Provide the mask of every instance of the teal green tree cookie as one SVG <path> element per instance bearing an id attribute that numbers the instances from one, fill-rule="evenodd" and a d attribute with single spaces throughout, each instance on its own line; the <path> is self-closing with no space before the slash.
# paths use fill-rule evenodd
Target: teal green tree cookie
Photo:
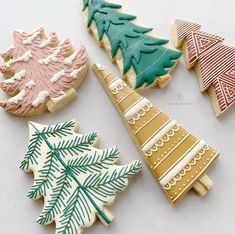
<path id="1" fill-rule="evenodd" d="M 132 88 L 142 88 L 155 86 L 160 78 L 165 76 L 169 77 L 169 72 L 174 66 L 177 59 L 181 56 L 181 52 L 167 47 L 168 40 L 157 38 L 148 34 L 153 30 L 150 28 L 142 27 L 132 22 L 137 18 L 131 15 L 122 13 L 123 12 L 117 11 L 123 6 L 101 0 L 83 0 L 83 8 L 85 20 L 87 21 L 87 27 L 95 34 L 97 38 L 111 55 L 112 59 L 116 61 L 124 77 L 126 77 Z M 122 61 L 120 66 L 120 59 L 118 55 L 118 50 L 121 50 Z M 103 39 L 106 36 L 111 46 L 107 45 L 107 40 Z M 133 72 L 130 72 L 132 67 L 134 71 L 134 78 L 133 76 Z"/>
<path id="2" fill-rule="evenodd" d="M 104 224 L 109 224 L 112 220 L 112 216 L 106 207 L 112 204 L 117 193 L 123 191 L 127 186 L 129 177 L 136 175 L 143 165 L 139 160 L 124 166 L 114 165 L 120 156 L 117 148 L 113 148 L 102 150 L 94 147 L 97 137 L 95 133 L 83 135 L 77 133 L 78 128 L 74 120 L 63 123 L 54 125 L 42 125 L 31 122 L 29 124 L 29 133 L 30 135 L 28 149 L 24 159 L 21 164 L 20 168 L 25 171 L 34 173 L 34 183 L 28 194 L 29 198 L 36 199 L 44 196 L 44 208 L 37 221 L 39 224 L 48 224 L 54 221 L 56 224 L 56 234 L 77 234 L 82 232 L 83 228 L 91 226 L 95 221 L 97 215 Z"/>

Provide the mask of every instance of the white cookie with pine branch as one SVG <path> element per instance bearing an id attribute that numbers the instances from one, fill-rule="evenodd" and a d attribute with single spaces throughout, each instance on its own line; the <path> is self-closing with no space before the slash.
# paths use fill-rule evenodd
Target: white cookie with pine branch
<path id="1" fill-rule="evenodd" d="M 29 198 L 35 199 L 44 198 L 44 208 L 37 221 L 38 223 L 46 225 L 55 222 L 56 226 L 56 234 L 68 234 L 73 233 L 80 234 L 84 228 L 91 226 L 95 221 L 97 216 L 105 225 L 110 224 L 113 218 L 111 212 L 106 208 L 113 203 L 117 193 L 122 191 L 128 186 L 128 178 L 136 175 L 142 167 L 141 161 L 137 160 L 129 164 L 123 166 L 115 164 L 119 158 L 119 153 L 117 148 L 101 149 L 96 148 L 97 142 L 97 136 L 95 132 L 87 135 L 78 134 L 78 127 L 73 119 L 66 122 L 54 125 L 42 125 L 31 122 L 29 124 L 29 143 L 26 155 L 20 166 L 21 169 L 27 172 L 33 172 L 34 176 L 34 183 L 28 194 Z"/>

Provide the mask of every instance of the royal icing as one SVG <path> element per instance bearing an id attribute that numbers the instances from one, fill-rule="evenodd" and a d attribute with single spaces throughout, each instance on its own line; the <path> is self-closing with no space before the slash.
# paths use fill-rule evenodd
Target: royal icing
<path id="1" fill-rule="evenodd" d="M 64 64 L 68 65 L 72 65 L 72 64 L 75 59 L 77 55 L 77 51 L 76 51 L 64 60 Z"/>
<path id="2" fill-rule="evenodd" d="M 25 90 L 21 90 L 17 95 L 9 99 L 8 102 L 11 104 L 17 104 L 22 101 L 25 96 Z"/>
<path id="3" fill-rule="evenodd" d="M 34 101 L 33 99 L 32 106 L 36 107 L 40 104 L 44 103 L 48 96 L 49 96 L 49 92 L 47 91 L 40 91 L 38 94 L 38 95 Z"/>
<path id="4" fill-rule="evenodd" d="M 26 83 L 25 87 L 29 88 L 30 89 L 31 89 L 36 85 L 35 81 L 31 80 L 30 81 Z"/>
<path id="5" fill-rule="evenodd" d="M 131 132 L 135 142 L 140 152 L 141 152 L 155 177 L 159 181 L 167 196 L 172 203 L 176 203 L 187 194 L 187 193 L 194 185 L 205 173 L 208 167 L 212 164 L 219 154 L 216 150 L 206 144 L 204 141 L 200 140 L 194 136 L 162 112 L 156 107 L 149 105 L 150 101 L 140 95 L 129 87 L 127 85 L 121 90 L 114 94 L 109 88 L 113 81 L 117 82 L 117 78 L 102 66 L 95 64 L 93 68 L 101 83 L 105 88 L 126 124 Z M 146 111 L 140 111 L 147 105 L 152 106 Z M 137 117 L 137 113 L 139 114 L 135 121 L 129 121 L 130 118 Z"/>
<path id="6" fill-rule="evenodd" d="M 111 55 L 112 59 L 116 59 L 119 68 L 124 77 L 129 81 L 130 85 L 134 88 L 141 88 L 150 87 L 156 85 L 158 78 L 169 74 L 171 68 L 173 68 L 176 62 L 182 54 L 180 52 L 165 46 L 168 42 L 168 40 L 161 39 L 149 34 L 153 29 L 139 26 L 132 21 L 136 19 L 136 16 L 129 15 L 119 11 L 122 7 L 120 5 L 101 0 L 83 0 L 83 8 L 85 19 L 87 19 L 87 27 L 90 28 Z M 119 52 L 121 55 L 122 59 L 120 60 Z"/>
<path id="7" fill-rule="evenodd" d="M 50 83 L 54 83 L 61 79 L 61 76 L 62 78 L 65 74 L 65 71 L 63 70 L 59 71 L 58 73 L 54 74 L 50 81 L 52 82 Z"/>
<path id="8" fill-rule="evenodd" d="M 34 40 L 42 33 L 38 30 L 33 33 L 33 34 L 23 41 L 23 44 L 27 45 L 27 44 L 31 45 L 33 43 L 33 39 Z"/>
<path id="9" fill-rule="evenodd" d="M 27 62 L 31 59 L 29 58 L 32 58 L 32 54 L 31 51 L 28 51 L 26 52 L 21 56 L 16 59 L 11 59 L 2 66 L 4 66 L 8 68 L 15 63 L 20 62 Z"/>
<path id="10" fill-rule="evenodd" d="M 14 81 L 21 81 L 24 76 L 25 78 L 26 72 L 27 71 L 23 70 L 17 73 L 11 78 L 4 81 L 3 82 L 7 84 L 12 84 L 16 82 Z"/>
<path id="11" fill-rule="evenodd" d="M 80 67 L 79 69 L 76 69 L 71 72 L 71 74 L 70 74 L 73 79 L 76 79 L 81 72 L 83 71 L 84 67 Z"/>
<path id="12" fill-rule="evenodd" d="M 201 26 L 198 24 L 190 22 L 183 20 L 175 20 L 174 25 L 176 40 L 176 46 L 180 46 L 185 42 L 185 47 L 187 51 L 187 60 L 189 67 L 193 67 L 197 63 L 197 72 L 199 80 L 201 92 L 202 91 L 208 90 L 211 97 L 213 101 L 213 105 L 215 112 L 217 116 L 227 110 L 231 105 L 235 103 L 235 76 L 234 72 L 235 62 L 235 48 L 223 44 L 223 38 L 212 34 L 209 34 L 200 30 Z"/>
<path id="13" fill-rule="evenodd" d="M 76 124 L 74 120 L 54 125 L 42 125 L 31 122 L 29 124 L 29 143 L 27 152 L 24 159 L 21 164 L 20 168 L 26 172 L 33 171 L 34 175 L 34 183 L 27 196 L 33 199 L 39 199 L 42 195 L 44 198 L 44 207 L 42 212 L 39 216 L 37 222 L 45 225 L 55 221 L 56 227 L 56 233 L 81 233 L 83 229 L 92 225 L 95 221 L 97 216 L 107 225 L 112 221 L 112 217 L 104 206 L 112 205 L 117 193 L 122 191 L 127 187 L 129 177 L 137 175 L 143 164 L 138 160 L 123 166 L 115 164 L 119 157 L 119 153 L 117 148 L 104 149 L 98 149 L 93 146 L 97 139 L 96 133 L 84 135 L 76 133 L 74 130 Z"/>
<path id="14" fill-rule="evenodd" d="M 40 48 L 43 48 L 49 45 L 50 45 L 51 41 L 51 37 L 49 36 L 48 38 L 43 41 L 40 45 Z"/>
<path id="15" fill-rule="evenodd" d="M 0 83 L 0 88 L 4 91 L 10 94 L 15 94 L 18 96 L 8 99 L 11 101 L 1 101 L 0 106 L 5 109 L 17 115 L 22 115 L 24 116 L 31 115 L 35 112 L 40 114 L 41 112 L 36 112 L 36 109 L 45 110 L 47 109 L 41 107 L 46 105 L 50 99 L 56 100 L 56 98 L 63 97 L 64 91 L 68 90 L 73 87 L 73 85 L 76 80 L 86 78 L 83 74 L 86 70 L 87 62 L 87 54 L 84 46 L 80 45 L 76 51 L 76 57 L 69 61 L 72 62 L 70 66 L 65 65 L 64 61 L 72 47 L 68 39 L 64 40 L 60 44 L 56 46 L 57 38 L 55 33 L 51 33 L 49 37 L 45 39 L 44 29 L 40 28 L 31 33 L 14 31 L 14 47 L 1 55 L 6 62 L 0 67 L 1 72 L 11 77 Z"/>

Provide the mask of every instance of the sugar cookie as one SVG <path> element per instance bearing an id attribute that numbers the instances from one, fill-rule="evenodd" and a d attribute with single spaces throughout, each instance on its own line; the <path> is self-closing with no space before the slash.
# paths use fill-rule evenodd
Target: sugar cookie
<path id="1" fill-rule="evenodd" d="M 201 25 L 187 21 L 178 19 L 173 22 L 173 36 L 175 45 L 177 48 L 182 47 L 185 57 L 186 64 L 189 69 L 193 67 L 195 69 L 199 83 L 201 92 L 208 90 L 216 116 L 220 115 L 235 103 L 235 48 L 230 46 L 224 45 L 223 42 L 224 38 L 211 34 L 205 32 L 201 30 Z"/>
<path id="2" fill-rule="evenodd" d="M 32 171 L 34 174 L 34 183 L 27 196 L 33 199 L 38 199 L 44 196 L 44 208 L 37 221 L 38 223 L 46 225 L 54 221 L 56 224 L 56 234 L 69 233 L 81 233 L 83 229 L 92 225 L 95 221 L 97 216 L 106 226 L 112 221 L 113 217 L 106 206 L 111 205 L 115 198 L 117 193 L 122 191 L 128 186 L 128 178 L 137 174 L 142 167 L 142 163 L 138 160 L 124 166 L 120 166 L 115 164 L 119 158 L 119 153 L 117 148 L 112 148 L 103 150 L 95 148 L 97 144 L 97 137 L 96 133 L 84 135 L 78 134 L 78 127 L 74 120 L 54 125 L 42 125 L 31 122 L 29 124 L 29 144 L 27 152 L 20 168 L 27 172 Z"/>
<path id="3" fill-rule="evenodd" d="M 205 195 L 211 188 L 213 183 L 206 174 L 207 169 L 215 160 L 219 154 L 218 151 L 209 146 L 207 143 L 194 136 L 165 114 L 158 108 L 153 106 L 151 102 L 126 85 L 126 83 L 114 75 L 101 65 L 93 64 L 93 70 L 118 111 L 134 141 L 139 151 L 143 156 L 154 176 L 160 184 L 169 199 L 173 203 L 178 203 L 190 189 L 194 189 L 199 195 Z"/>
<path id="4" fill-rule="evenodd" d="M 64 106 L 76 97 L 76 90 L 79 86 L 85 77 L 88 69 L 87 60 L 87 54 L 84 46 L 80 45 L 77 50 L 73 50 L 68 38 L 60 43 L 59 44 L 56 34 L 52 32 L 47 38 L 42 27 L 30 33 L 27 33 L 23 31 L 14 31 L 14 43 L 2 56 L 5 62 L 0 68 L 0 71 L 5 75 L 7 79 L 0 83 L 0 88 L 11 96 L 13 96 L 10 99 L 0 102 L 1 107 L 13 114 L 21 116 L 29 116 L 38 115 L 47 110 L 51 112 L 54 112 Z"/>
<path id="5" fill-rule="evenodd" d="M 176 64 L 182 53 L 170 47 L 167 40 L 160 38 L 153 33 L 151 28 L 144 27 L 136 21 L 136 17 L 122 12 L 121 9 L 121 5 L 102 0 L 82 0 L 83 10 L 83 15 L 89 31 L 93 33 L 100 46 L 104 47 L 112 61 L 116 63 L 123 76 L 132 88 L 139 89 L 150 88 L 154 86 L 163 87 L 168 84 L 170 76 L 169 74 Z"/>

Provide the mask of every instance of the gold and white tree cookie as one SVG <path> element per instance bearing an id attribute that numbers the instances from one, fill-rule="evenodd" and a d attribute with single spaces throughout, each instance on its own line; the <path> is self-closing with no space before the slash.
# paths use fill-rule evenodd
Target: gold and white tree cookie
<path id="1" fill-rule="evenodd" d="M 186 130 L 156 107 L 148 100 L 126 85 L 126 83 L 114 75 L 101 65 L 93 64 L 93 70 L 124 121 L 128 130 L 140 152 L 143 156 L 153 174 L 159 182 L 169 199 L 173 203 L 177 203 L 186 195 L 189 190 L 194 189 L 199 195 L 205 195 L 211 188 L 213 183 L 205 173 L 218 156 L 219 152 L 209 146 L 205 141 L 199 139 Z"/>
<path id="2" fill-rule="evenodd" d="M 54 125 L 42 125 L 31 122 L 29 124 L 29 143 L 27 152 L 24 159 L 21 164 L 20 168 L 25 171 L 34 173 L 34 183 L 27 196 L 33 199 L 38 199 L 44 196 L 44 208 L 37 221 L 38 223 L 46 225 L 54 221 L 56 224 L 56 234 L 64 234 L 81 233 L 83 229 L 92 225 L 95 221 L 97 216 L 106 226 L 112 221 L 113 217 L 106 206 L 110 206 L 113 202 L 117 193 L 122 191 L 128 186 L 128 178 L 137 174 L 142 167 L 142 163 L 138 160 L 124 166 L 115 165 L 120 156 L 117 148 L 112 148 L 103 150 L 95 148 L 97 141 L 97 137 L 96 133 L 84 135 L 78 134 L 78 127 L 74 120 L 62 123 Z"/>
<path id="3" fill-rule="evenodd" d="M 13 114 L 21 116 L 26 116 L 37 115 L 47 110 L 51 112 L 54 112 L 64 106 L 76 97 L 76 90 L 79 86 L 85 77 L 88 69 L 87 62 L 87 54 L 84 46 L 80 45 L 77 50 L 73 50 L 68 38 L 60 43 L 59 44 L 56 34 L 51 32 L 49 36 L 45 36 L 44 29 L 40 28 L 30 33 L 22 31 L 14 31 L 14 43 L 2 56 L 5 62 L 0 68 L 0 71 L 8 78 L 0 83 L 0 88 L 11 96 L 13 96 L 10 99 L 0 102 L 1 107 Z"/>

